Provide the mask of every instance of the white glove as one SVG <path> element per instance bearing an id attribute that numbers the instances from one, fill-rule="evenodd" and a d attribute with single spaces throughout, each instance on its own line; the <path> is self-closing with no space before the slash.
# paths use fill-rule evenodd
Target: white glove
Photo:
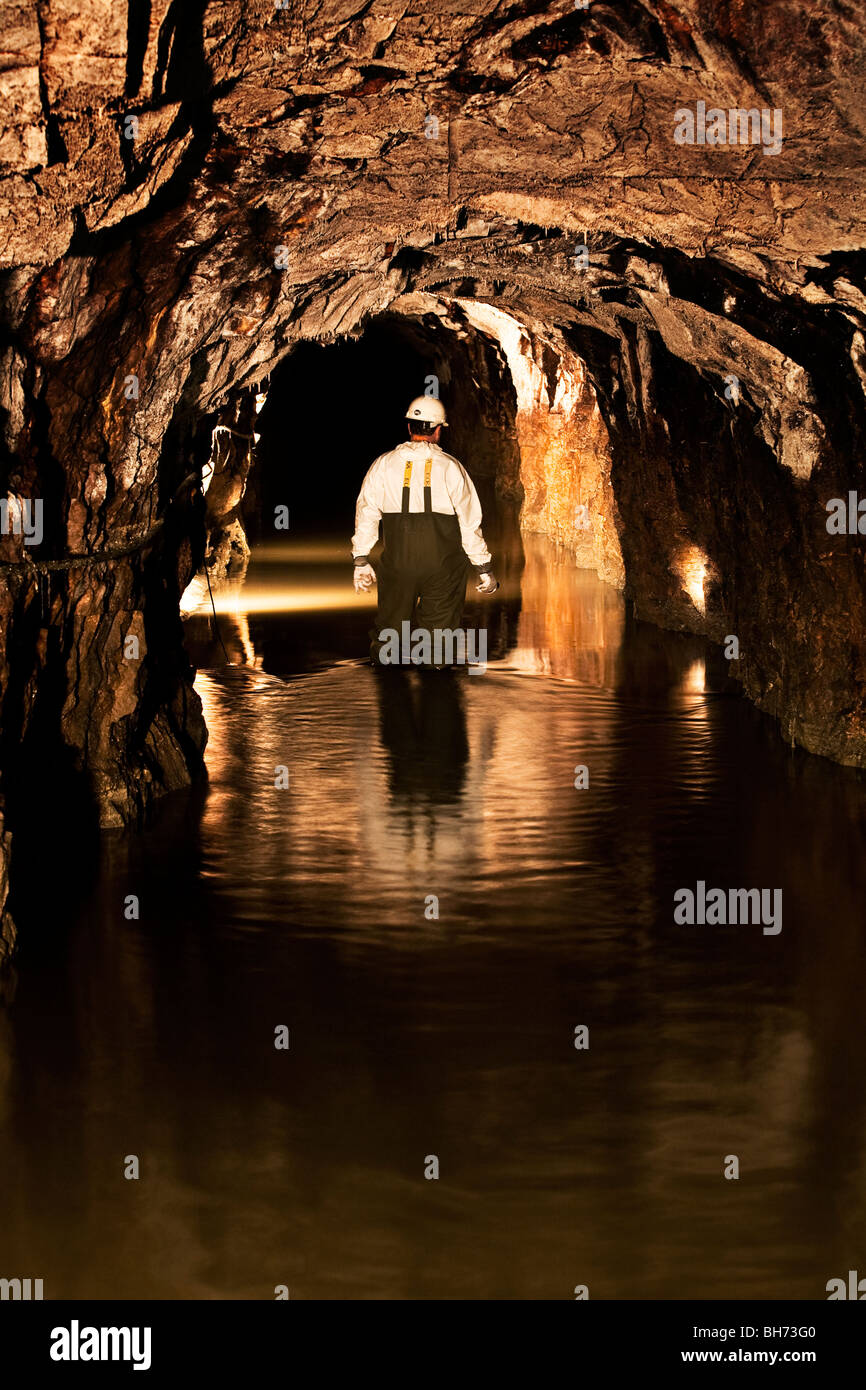
<path id="1" fill-rule="evenodd" d="M 376 577 L 374 569 L 369 563 L 360 565 L 356 565 L 354 569 L 354 588 L 357 593 L 362 593 L 369 592 L 376 582 Z"/>
<path id="2" fill-rule="evenodd" d="M 478 576 L 480 581 L 476 587 L 478 592 L 484 594 L 491 594 L 496 592 L 500 586 L 498 581 L 492 571 L 485 571 Z"/>

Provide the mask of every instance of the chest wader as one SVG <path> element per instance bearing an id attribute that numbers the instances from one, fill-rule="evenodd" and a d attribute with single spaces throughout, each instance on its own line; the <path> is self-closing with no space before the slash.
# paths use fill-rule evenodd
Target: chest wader
<path id="1" fill-rule="evenodd" d="M 382 645 L 377 634 L 386 627 L 401 633 L 401 623 L 408 621 L 412 631 L 427 629 L 432 634 L 435 629 L 459 628 L 465 597 L 466 580 L 470 566 L 462 547 L 459 524 L 456 515 L 433 512 L 430 482 L 433 462 L 429 456 L 425 462 L 424 512 L 409 512 L 412 459 L 405 466 L 400 513 L 382 514 L 384 548 L 377 570 L 378 604 L 375 630 L 372 634 L 371 653 L 376 658 Z"/>

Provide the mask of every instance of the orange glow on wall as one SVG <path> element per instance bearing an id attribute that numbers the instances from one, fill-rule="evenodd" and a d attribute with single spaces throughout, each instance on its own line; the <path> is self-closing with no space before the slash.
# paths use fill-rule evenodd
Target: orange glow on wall
<path id="1" fill-rule="evenodd" d="M 703 615 L 706 608 L 704 590 L 704 584 L 708 571 L 707 557 L 697 546 L 689 546 L 679 557 L 676 564 L 676 569 L 685 591 L 698 611 Z"/>

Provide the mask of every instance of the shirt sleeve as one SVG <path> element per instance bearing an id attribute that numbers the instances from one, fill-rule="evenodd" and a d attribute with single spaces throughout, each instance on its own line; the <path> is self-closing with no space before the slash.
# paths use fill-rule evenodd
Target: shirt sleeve
<path id="1" fill-rule="evenodd" d="M 481 528 L 482 508 L 475 488 L 467 472 L 453 457 L 448 463 L 445 474 L 446 487 L 458 520 L 463 548 L 473 566 L 480 568 L 491 563 L 492 557 L 484 539 Z"/>
<path id="2" fill-rule="evenodd" d="M 367 556 L 379 539 L 379 523 L 382 515 L 384 498 L 382 477 L 379 458 L 371 466 L 364 479 L 356 502 L 355 531 L 352 540 L 352 556 Z"/>

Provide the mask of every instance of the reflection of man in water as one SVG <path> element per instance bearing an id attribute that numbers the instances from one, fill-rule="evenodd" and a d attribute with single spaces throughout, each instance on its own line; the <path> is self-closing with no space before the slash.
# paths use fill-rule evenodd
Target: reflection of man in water
<path id="1" fill-rule="evenodd" d="M 420 673 L 415 682 L 405 672 L 395 671 L 390 678 L 376 682 L 379 699 L 381 740 L 388 756 L 390 793 L 393 800 L 407 800 L 434 805 L 446 805 L 459 801 L 464 786 L 468 753 L 462 685 L 459 679 Z"/>

